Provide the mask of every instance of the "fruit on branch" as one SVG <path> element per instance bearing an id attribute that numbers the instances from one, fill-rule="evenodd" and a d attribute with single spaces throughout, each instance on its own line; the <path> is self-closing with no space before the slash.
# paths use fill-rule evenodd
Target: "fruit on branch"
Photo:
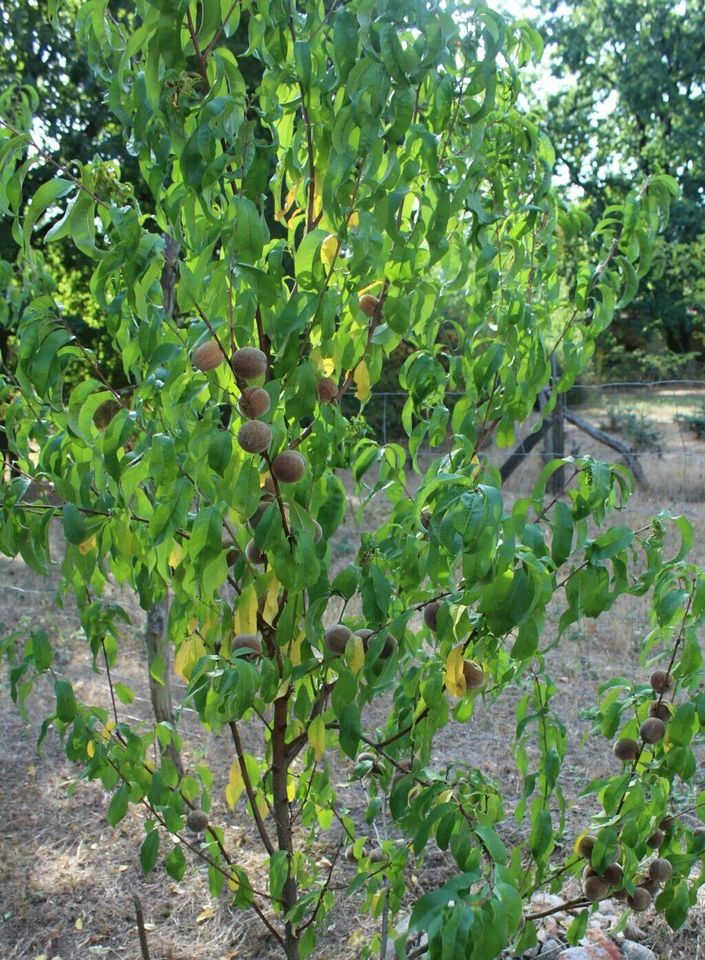
<path id="1" fill-rule="evenodd" d="M 330 652 L 337 656 L 342 655 L 345 651 L 346 646 L 348 641 L 352 635 L 352 631 L 348 627 L 340 623 L 327 629 L 324 635 L 324 641 L 326 646 Z"/>
<path id="2" fill-rule="evenodd" d="M 669 672 L 662 670 L 655 670 L 650 677 L 650 684 L 653 690 L 657 693 L 662 694 L 669 690 L 673 684 L 673 678 Z"/>
<path id="3" fill-rule="evenodd" d="M 632 762 L 639 756 L 640 750 L 639 744 L 636 740 L 629 738 L 621 738 L 614 743 L 613 750 L 615 757 L 623 762 Z"/>
<path id="4" fill-rule="evenodd" d="M 255 635 L 244 633 L 235 636 L 232 641 L 231 648 L 233 651 L 238 650 L 249 650 L 252 654 L 261 655 L 261 643 Z"/>
<path id="5" fill-rule="evenodd" d="M 652 901 L 652 896 L 648 890 L 641 886 L 636 886 L 633 894 L 627 897 L 627 902 L 630 908 L 635 912 L 642 912 L 648 909 Z"/>
<path id="6" fill-rule="evenodd" d="M 379 307 L 380 301 L 376 296 L 369 294 L 364 294 L 359 297 L 359 305 L 361 309 L 367 316 L 371 318 L 375 316 Z"/>
<path id="7" fill-rule="evenodd" d="M 668 832 L 675 824 L 677 822 L 675 817 L 671 816 L 667 816 L 661 820 L 659 824 L 659 828 L 665 832 Z"/>
<path id="8" fill-rule="evenodd" d="M 660 883 L 651 877 L 640 880 L 637 888 L 645 890 L 651 895 L 652 899 L 658 894 Z"/>
<path id="9" fill-rule="evenodd" d="M 665 839 L 665 833 L 660 829 L 656 829 L 652 835 L 646 841 L 648 846 L 652 849 L 657 849 L 661 847 Z"/>
<path id="10" fill-rule="evenodd" d="M 379 656 L 381 660 L 388 660 L 396 651 L 397 647 L 397 643 L 394 637 L 388 635 L 385 639 L 384 644 L 380 652 Z"/>
<path id="11" fill-rule="evenodd" d="M 665 735 L 665 726 L 662 720 L 655 717 L 650 717 L 641 724 L 640 731 L 640 735 L 644 742 L 650 744 L 655 744 L 661 741 Z"/>
<path id="12" fill-rule="evenodd" d="M 663 701 L 653 701 L 649 707 L 649 716 L 658 718 L 660 720 L 665 723 L 671 719 L 672 714 L 670 705 Z"/>
<path id="13" fill-rule="evenodd" d="M 362 638 L 364 650 L 367 651 L 369 646 L 369 640 L 376 632 L 368 628 L 362 628 L 355 631 L 356 636 L 358 636 L 361 640 Z"/>
<path id="14" fill-rule="evenodd" d="M 338 395 L 338 386 L 331 378 L 322 378 L 317 385 L 317 396 L 320 403 L 325 404 L 332 402 Z"/>
<path id="15" fill-rule="evenodd" d="M 238 403 L 238 410 L 242 415 L 252 419 L 256 419 L 265 415 L 270 410 L 270 397 L 266 390 L 260 387 L 245 387 Z"/>
<path id="16" fill-rule="evenodd" d="M 432 513 L 430 509 L 426 507 L 427 508 L 423 508 L 420 514 L 420 521 L 422 525 L 425 529 L 428 529 L 430 525 L 432 517 Z"/>
<path id="17" fill-rule="evenodd" d="M 621 888 L 616 890 L 611 893 L 612 898 L 621 901 L 626 901 L 628 896 L 628 892 L 625 888 Z"/>
<path id="18" fill-rule="evenodd" d="M 385 853 L 380 848 L 376 848 L 371 851 L 369 859 L 370 859 L 370 863 L 380 863 L 384 862 L 388 859 Z"/>
<path id="19" fill-rule="evenodd" d="M 649 865 L 649 874 L 652 879 L 659 883 L 666 883 L 671 877 L 673 873 L 673 868 L 670 862 L 664 858 L 657 858 Z"/>
<path id="20" fill-rule="evenodd" d="M 476 661 L 466 659 L 463 663 L 463 673 L 467 689 L 472 690 L 480 689 L 485 684 L 485 675 L 483 669 Z"/>
<path id="21" fill-rule="evenodd" d="M 355 854 L 353 844 L 346 847 L 344 855 L 347 862 L 352 863 L 357 863 L 358 858 Z M 365 847 L 363 845 L 360 855 L 361 858 L 367 856 L 367 852 Z"/>
<path id="22" fill-rule="evenodd" d="M 214 340 L 209 340 L 196 347 L 192 355 L 192 361 L 195 367 L 201 371 L 207 371 L 215 369 L 225 360 L 225 356 L 218 343 Z"/>
<path id="23" fill-rule="evenodd" d="M 272 462 L 272 472 L 278 481 L 285 483 L 293 483 L 298 481 L 304 476 L 306 468 L 306 462 L 303 456 L 295 450 L 286 450 L 276 455 Z"/>
<path id="24" fill-rule="evenodd" d="M 622 867 L 616 863 L 612 863 L 605 868 L 602 874 L 603 880 L 611 887 L 619 885 L 623 882 L 624 874 Z"/>
<path id="25" fill-rule="evenodd" d="M 267 368 L 267 359 L 265 354 L 257 348 L 251 347 L 244 347 L 235 351 L 232 360 L 232 369 L 236 376 L 247 381 L 255 379 L 264 374 Z"/>
<path id="26" fill-rule="evenodd" d="M 223 543 L 223 547 L 226 551 L 226 562 L 229 567 L 233 566 L 241 556 L 241 550 L 233 541 L 229 540 Z"/>
<path id="27" fill-rule="evenodd" d="M 200 833 L 206 830 L 209 820 L 207 813 L 200 809 L 194 809 L 189 812 L 186 821 L 187 827 L 194 832 Z"/>
<path id="28" fill-rule="evenodd" d="M 589 876 L 584 880 L 582 889 L 585 896 L 588 900 L 597 901 L 604 899 L 607 895 L 609 890 L 608 884 L 600 876 Z"/>
<path id="29" fill-rule="evenodd" d="M 441 605 L 441 601 L 434 600 L 424 606 L 423 617 L 428 628 L 435 633 L 437 630 L 437 616 Z"/>
<path id="30" fill-rule="evenodd" d="M 576 846 L 576 851 L 578 855 L 588 860 L 590 860 L 595 845 L 597 841 L 597 837 L 590 834 L 586 834 L 580 838 Z"/>
<path id="31" fill-rule="evenodd" d="M 273 495 L 269 493 L 265 493 L 260 500 L 260 502 L 254 514 L 248 519 L 248 523 L 253 529 L 256 528 L 267 509 L 274 503 L 274 499 Z"/>
<path id="32" fill-rule="evenodd" d="M 237 438 L 240 445 L 247 453 L 264 453 L 269 447 L 272 440 L 272 432 L 271 427 L 267 424 L 257 420 L 249 420 L 242 424 L 238 432 Z"/>
<path id="33" fill-rule="evenodd" d="M 254 565 L 263 565 L 266 561 L 266 556 L 260 550 L 252 538 L 247 544 L 245 552 L 247 560 Z"/>

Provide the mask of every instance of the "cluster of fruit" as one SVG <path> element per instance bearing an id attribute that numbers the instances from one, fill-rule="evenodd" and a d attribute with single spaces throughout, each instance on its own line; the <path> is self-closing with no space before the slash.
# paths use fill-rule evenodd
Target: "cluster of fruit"
<path id="1" fill-rule="evenodd" d="M 622 885 L 624 875 L 622 867 L 616 862 L 611 863 L 598 872 L 590 863 L 584 868 L 582 889 L 585 898 L 591 901 L 599 901 L 610 895 L 619 900 L 625 900 L 630 908 L 636 912 L 642 912 L 650 906 L 661 884 L 669 880 L 673 872 L 672 864 L 666 859 L 659 856 L 648 865 L 648 875 L 638 879 L 631 895 Z M 640 726 L 639 733 L 641 741 L 626 737 L 618 739 L 613 746 L 614 755 L 624 763 L 632 763 L 635 768 L 646 745 L 654 745 L 664 740 L 666 724 L 671 717 L 671 706 L 662 698 L 673 687 L 673 679 L 669 671 L 657 670 L 651 674 L 650 681 L 651 688 L 658 697 L 649 705 L 649 715 Z M 648 838 L 647 844 L 653 851 L 660 848 L 673 821 L 672 817 L 666 817 Z M 597 839 L 594 835 L 588 834 L 580 839 L 576 848 L 579 855 L 590 862 Z"/>
<path id="2" fill-rule="evenodd" d="M 673 872 L 672 864 L 666 859 L 658 857 L 648 865 L 648 874 L 638 880 L 631 895 L 622 884 L 624 877 L 623 869 L 617 862 L 613 862 L 598 870 L 590 863 L 583 869 L 582 890 L 586 899 L 595 902 L 602 900 L 609 896 L 625 901 L 634 912 L 643 912 L 649 907 L 661 884 L 669 880 Z M 577 853 L 590 862 L 598 838 L 591 834 L 585 834 L 577 843 Z M 649 847 L 656 848 L 662 844 L 665 834 L 660 827 L 648 841 Z"/>

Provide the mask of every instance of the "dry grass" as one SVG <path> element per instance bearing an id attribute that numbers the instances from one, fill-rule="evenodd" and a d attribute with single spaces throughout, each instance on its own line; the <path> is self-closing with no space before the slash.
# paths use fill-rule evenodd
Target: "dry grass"
<path id="1" fill-rule="evenodd" d="M 97 957 L 140 960 L 132 898 L 136 894 L 143 902 L 153 960 L 265 960 L 279 956 L 254 914 L 231 910 L 225 899 L 213 900 L 198 862 L 191 865 L 182 882 L 174 883 L 160 869 L 145 879 L 139 870 L 138 851 L 144 833 L 141 815 L 133 809 L 115 831 L 105 821 L 108 798 L 96 784 L 79 784 L 73 796 L 66 795 L 75 775 L 53 734 L 37 759 L 34 746 L 38 723 L 52 698 L 49 688 L 40 686 L 32 706 L 32 723 L 22 723 L 4 690 L 0 695 L 0 717 L 4 735 L 0 741 L 0 956 L 5 960 L 31 960 L 42 955 L 70 960 Z M 649 624 L 644 599 L 622 598 L 606 618 L 581 621 L 549 656 L 549 669 L 558 686 L 554 706 L 571 734 L 561 782 L 570 803 L 567 841 L 583 828 L 592 807 L 575 801 L 585 780 L 614 772 L 616 763 L 606 740 L 582 741 L 590 726 L 584 715 L 601 683 L 617 674 L 633 679 L 645 675 L 637 655 Z M 61 669 L 75 680 L 84 699 L 106 703 L 105 675 L 91 671 L 73 607 L 56 611 L 52 587 L 17 561 L 1 561 L 0 577 L 5 603 L 0 614 L 0 634 L 42 624 L 61 644 Z M 523 691 L 517 688 L 493 703 L 489 696 L 468 725 L 449 724 L 438 736 L 433 759 L 438 769 L 457 759 L 468 762 L 502 784 L 510 812 L 521 788 L 509 747 L 513 736 L 515 703 Z M 641 527 L 662 508 L 687 515 L 699 530 L 705 519 L 705 470 L 692 468 L 705 457 L 705 449 L 673 428 L 662 457 L 643 458 L 650 490 L 638 492 L 627 508 L 626 523 Z M 232 758 L 230 743 L 203 731 L 192 713 L 184 712 L 182 722 L 187 764 L 207 759 L 216 779 L 214 819 L 225 828 L 227 845 L 260 886 L 266 886 L 262 859 L 241 804 L 234 817 L 225 805 L 223 792 Z M 334 914 L 317 958 L 353 960 L 375 927 L 351 899 L 344 898 Z M 141 644 L 141 615 L 128 595 L 121 598 L 136 615 L 114 675 L 137 690 L 138 698 L 126 711 L 138 720 L 149 717 Z M 699 905 L 686 926 L 674 936 L 660 919 L 641 920 L 650 944 L 665 957 L 683 960 L 697 955 L 703 911 Z M 420 873 L 409 877 L 409 901 L 446 877 L 452 868 L 444 854 L 432 849 Z M 335 779 L 349 808 L 359 813 L 366 803 L 359 785 L 349 783 L 350 763 L 345 758 L 330 756 Z M 358 547 L 359 529 L 352 510 L 333 547 L 337 566 L 349 562 Z M 508 498 L 529 490 L 540 469 L 540 458 L 533 455 L 508 484 Z M 567 445 L 606 458 L 606 452 L 570 428 Z M 317 856 L 330 858 L 340 839 L 335 827 L 317 841 Z M 501 828 L 508 844 L 526 834 L 526 823 L 507 819 Z M 384 501 L 374 500 L 361 521 L 367 528 L 385 514 Z M 381 700 L 371 709 L 370 724 L 384 724 L 388 704 Z M 257 750 L 257 731 L 246 730 L 246 749 Z M 342 886 L 353 874 L 345 864 L 338 882 Z M 703 561 L 705 545 L 700 538 L 694 556 Z M 499 464 L 507 453 L 493 449 L 490 456 Z M 555 625 L 558 603 L 550 622 Z"/>

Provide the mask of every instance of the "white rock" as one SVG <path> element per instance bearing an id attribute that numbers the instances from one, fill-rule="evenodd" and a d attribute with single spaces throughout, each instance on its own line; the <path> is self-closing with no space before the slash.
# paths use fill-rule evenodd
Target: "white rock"
<path id="1" fill-rule="evenodd" d="M 656 954 L 649 948 L 643 945 L 630 940 L 625 940 L 622 946 L 623 957 L 627 960 L 658 960 Z"/>

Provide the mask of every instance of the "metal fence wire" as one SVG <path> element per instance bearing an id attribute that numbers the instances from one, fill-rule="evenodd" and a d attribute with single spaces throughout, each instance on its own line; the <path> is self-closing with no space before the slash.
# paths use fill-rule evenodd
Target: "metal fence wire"
<path id="1" fill-rule="evenodd" d="M 501 449 L 491 443 L 486 452 L 492 462 L 501 467 L 511 455 L 525 462 L 513 473 L 510 488 L 524 488 L 545 461 L 554 457 L 589 455 L 612 461 L 623 460 L 635 470 L 628 456 L 616 448 L 610 449 L 594 435 L 587 434 L 575 421 L 579 421 L 626 449 L 643 471 L 646 486 L 653 487 L 664 482 L 666 491 L 681 499 L 705 500 L 705 379 L 662 379 L 647 381 L 615 381 L 576 384 L 565 395 L 566 418 L 563 449 L 555 448 L 556 432 L 548 428 L 538 443 L 533 438 L 543 419 L 538 411 L 517 427 L 514 446 Z M 366 404 L 365 415 L 378 440 L 384 443 L 405 441 L 406 435 L 401 422 L 401 412 L 408 395 L 403 391 L 375 391 Z M 447 391 L 449 407 L 464 394 L 459 391 Z M 528 442 L 532 449 L 521 449 Z"/>

